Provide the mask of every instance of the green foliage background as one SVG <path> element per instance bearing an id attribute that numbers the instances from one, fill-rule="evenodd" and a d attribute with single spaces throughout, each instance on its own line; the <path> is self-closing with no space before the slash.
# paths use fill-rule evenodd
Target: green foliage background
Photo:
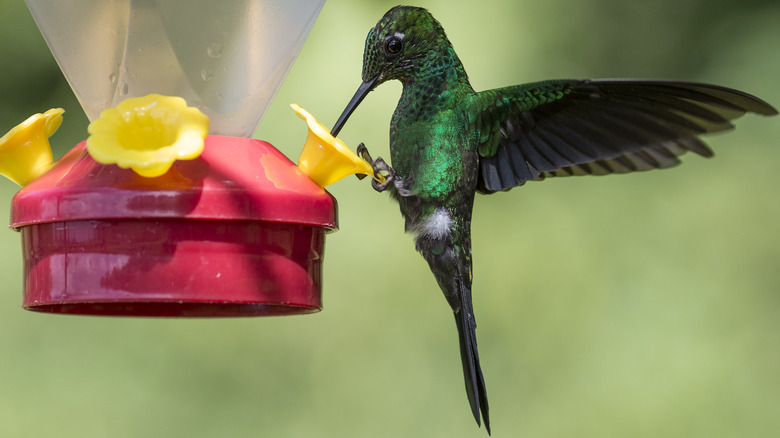
<path id="1" fill-rule="evenodd" d="M 494 437 L 775 437 L 780 431 L 780 203 L 776 171 L 780 156 L 780 119 L 747 116 L 733 133 L 708 138 L 717 155 L 712 161 L 687 155 L 683 166 L 670 170 L 623 176 L 570 178 L 529 184 L 512 192 L 478 197 L 474 220 L 474 291 L 480 349 L 490 397 Z M 429 271 L 404 232 L 396 205 L 361 181 L 349 178 L 328 188 L 340 200 L 340 231 L 328 237 L 324 280 L 325 309 L 317 315 L 281 318 L 197 320 L 96 318 L 34 314 L 21 309 L 21 263 L 19 234 L 0 232 L 0 437 L 278 436 L 309 437 L 485 436 L 474 426 L 465 396 L 452 317 Z M 656 77 L 708 82 L 739 88 L 780 106 L 780 3 L 773 0 L 609 0 L 443 1 L 423 2 L 445 26 L 477 89 L 559 77 Z M 304 126 L 287 105 L 298 102 L 327 125 L 332 124 L 359 84 L 363 41 L 368 30 L 394 2 L 328 1 L 310 37 L 257 134 L 295 159 L 305 137 Z M 67 109 L 65 124 L 53 139 L 57 157 L 86 136 L 86 120 L 22 1 L 1 0 L 0 5 L 0 131 L 8 129 L 31 114 L 59 105 Z M 363 140 L 374 155 L 388 155 L 387 126 L 401 87 L 393 82 L 370 94 L 341 135 L 351 146 Z M 0 216 L 6 217 L 16 186 L 0 180 Z"/>

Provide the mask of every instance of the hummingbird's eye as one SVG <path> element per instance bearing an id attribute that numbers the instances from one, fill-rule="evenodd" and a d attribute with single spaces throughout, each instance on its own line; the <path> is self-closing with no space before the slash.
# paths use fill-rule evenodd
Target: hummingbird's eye
<path id="1" fill-rule="evenodd" d="M 399 38 L 397 36 L 393 36 L 387 40 L 385 47 L 386 53 L 393 55 L 400 53 L 403 48 L 403 41 Z"/>

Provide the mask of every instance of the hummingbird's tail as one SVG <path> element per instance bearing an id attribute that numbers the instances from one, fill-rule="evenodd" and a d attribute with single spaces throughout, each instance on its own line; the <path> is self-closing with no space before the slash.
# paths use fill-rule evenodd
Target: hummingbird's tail
<path id="1" fill-rule="evenodd" d="M 467 396 L 476 422 L 480 425 L 480 411 L 487 432 L 490 434 L 489 409 L 485 384 L 480 364 L 475 331 L 476 326 L 471 303 L 470 290 L 466 289 L 460 293 L 461 303 L 460 309 L 454 313 L 459 336 L 461 357 Z"/>
<path id="2" fill-rule="evenodd" d="M 486 389 L 478 355 L 476 337 L 476 324 L 472 305 L 471 286 L 472 278 L 471 267 L 470 210 L 462 211 L 457 214 L 451 214 L 448 210 L 440 208 L 425 220 L 420 228 L 423 232 L 416 237 L 416 247 L 426 260 L 454 314 L 459 336 L 461 358 L 467 395 L 474 418 L 479 426 L 484 421 L 486 431 L 490 434 L 489 410 Z"/>

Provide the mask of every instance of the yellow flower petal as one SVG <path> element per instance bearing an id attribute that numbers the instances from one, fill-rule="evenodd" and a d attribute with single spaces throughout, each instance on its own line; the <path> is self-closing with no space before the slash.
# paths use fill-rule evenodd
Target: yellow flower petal
<path id="1" fill-rule="evenodd" d="M 103 111 L 98 119 L 92 122 L 88 128 L 87 151 L 100 164 L 115 164 L 122 168 L 130 168 L 138 174 L 145 177 L 157 177 L 167 172 L 176 160 L 187 160 L 197 158 L 203 151 L 205 137 L 208 133 L 209 118 L 195 107 L 188 107 L 184 98 L 151 94 L 147 96 L 127 99 L 115 107 Z"/>
<path id="2" fill-rule="evenodd" d="M 44 114 L 39 113 L 31 116 L 23 122 L 12 129 L 0 138 L 0 173 L 19 185 L 24 186 L 40 176 L 51 168 L 53 161 L 52 153 L 48 138 L 57 130 L 61 123 L 64 110 L 60 108 L 47 110 Z"/>
<path id="3" fill-rule="evenodd" d="M 386 179 L 381 175 L 374 176 L 371 164 L 354 153 L 339 139 L 332 136 L 329 131 L 316 120 L 312 115 L 297 104 L 290 104 L 296 114 L 307 122 L 308 130 L 307 140 L 299 157 L 298 167 L 317 184 L 323 188 L 349 175 L 356 174 L 368 175 L 373 177 L 381 183 Z"/>

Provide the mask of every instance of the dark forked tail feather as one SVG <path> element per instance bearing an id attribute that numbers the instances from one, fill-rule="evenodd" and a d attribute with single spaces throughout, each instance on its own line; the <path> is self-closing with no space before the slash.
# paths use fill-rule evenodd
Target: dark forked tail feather
<path id="1" fill-rule="evenodd" d="M 473 314 L 470 296 L 470 290 L 462 290 L 460 295 L 461 301 L 461 308 L 454 313 L 459 336 L 460 350 L 467 396 L 476 422 L 480 424 L 480 412 L 488 434 L 490 434 L 489 409 L 485 385 L 478 354 L 476 336 L 476 324 Z"/>

